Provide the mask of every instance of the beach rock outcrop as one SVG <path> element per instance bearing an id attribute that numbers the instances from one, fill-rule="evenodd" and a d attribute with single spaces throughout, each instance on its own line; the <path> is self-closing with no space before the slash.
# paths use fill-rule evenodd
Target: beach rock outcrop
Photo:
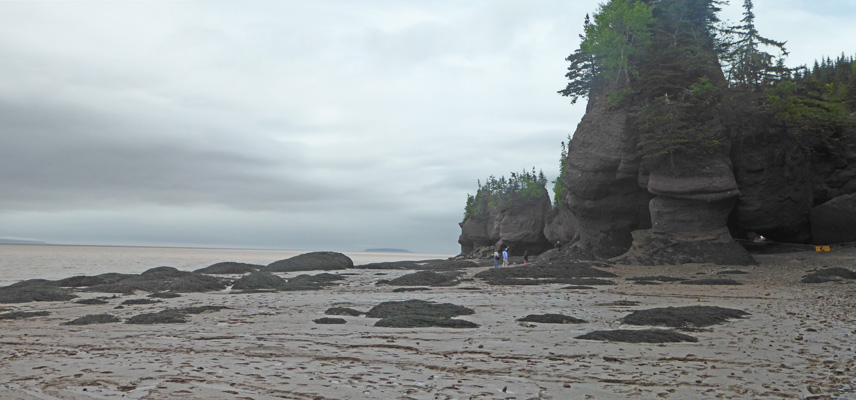
<path id="1" fill-rule="evenodd" d="M 813 242 L 819 244 L 835 244 L 851 242 L 856 242 L 856 194 L 851 194 L 837 197 L 829 201 L 811 209 L 811 232 Z"/>
<path id="2" fill-rule="evenodd" d="M 73 299 L 77 297 L 70 290 L 54 286 L 53 282 L 45 280 L 32 280 L 21 282 L 4 287 L 0 287 L 0 303 L 22 303 L 33 302 L 56 301 L 65 301 Z"/>
<path id="3" fill-rule="evenodd" d="M 660 168 L 649 175 L 646 189 L 655 196 L 649 203 L 649 211 L 652 225 L 650 229 L 632 232 L 633 242 L 631 248 L 615 261 L 647 265 L 703 262 L 733 265 L 752 265 L 756 263 L 747 251 L 733 240 L 727 225 L 728 218 L 740 193 L 728 159 L 715 158 L 706 161 L 705 166 L 691 169 Z"/>
<path id="4" fill-rule="evenodd" d="M 283 272 L 319 270 L 324 271 L 349 269 L 354 267 L 353 261 L 344 254 L 335 252 L 311 252 L 286 259 L 277 261 L 265 266 L 262 270 L 268 272 Z"/>
<path id="5" fill-rule="evenodd" d="M 794 135 L 779 127 L 768 118 L 757 116 L 739 125 L 737 137 L 742 139 L 734 142 L 731 154 L 735 178 L 740 192 L 730 225 L 735 233 L 743 238 L 750 238 L 748 233 L 752 232 L 774 241 L 796 243 L 807 243 L 810 239 L 809 215 L 813 204 L 813 176 L 809 149 L 801 144 Z"/>
<path id="6" fill-rule="evenodd" d="M 481 212 L 467 218 L 460 223 L 461 231 L 458 242 L 461 246 L 461 255 L 485 258 L 498 249 L 509 247 L 512 255 L 521 256 L 525 251 L 534 256 L 553 247 L 544 235 L 546 218 L 552 207 L 549 195 L 545 188 L 541 187 L 525 194 L 517 193 L 509 195 L 494 194 L 495 197 L 506 196 L 501 200 L 495 200 L 484 205 Z"/>
<path id="7" fill-rule="evenodd" d="M 455 316 L 470 315 L 474 313 L 473 309 L 449 303 L 438 303 L 420 300 L 408 300 L 404 301 L 394 301 L 381 303 L 369 310 L 366 314 L 366 318 L 382 318 L 374 325 L 378 327 L 392 327 L 403 328 L 426 327 L 467 328 L 474 328 L 480 326 L 470 321 L 454 319 Z"/>
<path id="8" fill-rule="evenodd" d="M 261 271 L 255 271 L 240 278 L 233 283 L 232 289 L 237 290 L 278 290 L 284 287 L 286 282 L 285 280 L 269 272 Z"/>
<path id="9" fill-rule="evenodd" d="M 219 262 L 221 263 L 216 263 L 207 267 L 195 270 L 196 273 L 213 274 L 243 274 L 253 272 L 265 266 L 261 265 L 235 262 Z"/>
<path id="10" fill-rule="evenodd" d="M 544 235 L 549 243 L 554 243 L 558 242 L 565 243 L 570 243 L 574 238 L 577 232 L 578 223 L 576 218 L 569 208 L 563 205 L 560 205 L 551 210 L 546 219 L 544 231 Z"/>
<path id="11" fill-rule="evenodd" d="M 617 256 L 627 251 L 632 241 L 631 231 L 647 228 L 651 223 L 647 208 L 649 200 L 652 196 L 638 185 L 640 159 L 635 138 L 628 131 L 628 112 L 619 108 L 611 107 L 606 99 L 592 98 L 568 146 L 566 177 L 567 194 L 565 203 L 576 218 L 577 229 L 571 249 L 573 256 L 588 258 L 607 258 Z"/>

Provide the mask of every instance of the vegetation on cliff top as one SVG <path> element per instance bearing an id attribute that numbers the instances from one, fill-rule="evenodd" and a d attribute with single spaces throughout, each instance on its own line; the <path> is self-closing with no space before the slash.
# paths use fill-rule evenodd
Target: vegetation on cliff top
<path id="1" fill-rule="evenodd" d="M 547 180 L 543 171 L 536 173 L 534 166 L 531 172 L 525 170 L 520 173 L 512 172 L 510 178 L 506 179 L 503 175 L 498 179 L 491 175 L 483 184 L 478 180 L 478 189 L 475 196 L 468 194 L 463 221 L 472 218 L 479 218 L 487 216 L 491 210 L 498 211 L 535 204 L 543 195 L 546 188 Z"/>
<path id="2" fill-rule="evenodd" d="M 638 139 L 639 155 L 652 167 L 665 163 L 690 162 L 723 153 L 728 141 L 745 119 L 767 115 L 790 131 L 801 134 L 804 142 L 812 148 L 853 131 L 853 118 L 848 115 L 856 108 L 856 69 L 852 58 L 827 59 L 810 71 L 806 68 L 790 69 L 784 66 L 785 43 L 762 36 L 756 28 L 752 0 L 743 0 L 743 18 L 736 25 L 723 25 L 717 16 L 723 1 L 713 0 L 613 0 L 600 6 L 593 18 L 586 16 L 580 48 L 569 56 L 568 85 L 558 92 L 575 102 L 581 97 L 588 97 L 628 111 L 631 116 L 629 129 Z M 736 112 L 723 112 L 724 106 Z"/>

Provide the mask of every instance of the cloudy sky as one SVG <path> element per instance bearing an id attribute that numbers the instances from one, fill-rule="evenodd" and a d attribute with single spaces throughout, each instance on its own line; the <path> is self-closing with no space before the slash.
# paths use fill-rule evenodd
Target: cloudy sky
<path id="1" fill-rule="evenodd" d="M 537 167 L 552 180 L 558 173 L 560 142 L 573 132 L 584 111 L 584 103 L 573 106 L 555 92 L 564 87 L 565 57 L 576 48 L 584 15 L 597 9 L 597 0 L 337 1 L 102 1 L 0 1 L 0 238 L 33 239 L 52 243 L 266 248 L 354 251 L 381 246 L 454 255 L 466 194 L 475 192 L 477 179 Z M 856 53 L 856 4 L 851 0 L 755 0 L 757 23 L 763 35 L 788 42 L 790 66 L 808 63 L 821 56 Z M 734 0 L 725 16 L 738 20 L 742 1 Z"/>

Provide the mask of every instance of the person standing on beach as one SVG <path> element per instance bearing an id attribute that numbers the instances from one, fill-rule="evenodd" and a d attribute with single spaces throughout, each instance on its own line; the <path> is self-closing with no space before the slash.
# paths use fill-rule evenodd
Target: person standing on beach
<path id="1" fill-rule="evenodd" d="M 496 249 L 493 254 L 494 259 L 495 263 L 494 264 L 494 268 L 498 268 L 500 263 L 500 260 L 501 258 L 499 253 Z"/>
<path id="2" fill-rule="evenodd" d="M 503 262 L 502 266 L 504 267 L 508 267 L 508 259 L 509 253 L 508 255 L 509 248 L 507 247 L 502 251 Z"/>
<path id="3" fill-rule="evenodd" d="M 524 264 L 528 264 L 528 249 L 524 250 L 523 258 Z"/>

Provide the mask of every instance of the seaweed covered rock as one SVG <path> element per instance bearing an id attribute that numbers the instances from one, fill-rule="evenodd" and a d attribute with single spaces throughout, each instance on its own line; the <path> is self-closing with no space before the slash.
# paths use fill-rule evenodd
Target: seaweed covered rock
<path id="1" fill-rule="evenodd" d="M 325 311 L 325 315 L 332 315 L 357 316 L 364 314 L 364 313 L 354 309 L 342 307 L 331 307 Z"/>
<path id="2" fill-rule="evenodd" d="M 233 262 L 219 262 L 206 267 L 195 270 L 196 273 L 213 274 L 244 274 L 256 271 L 264 267 L 262 265 Z"/>
<path id="3" fill-rule="evenodd" d="M 374 325 L 381 327 L 427 327 L 431 326 L 455 328 L 466 328 L 477 327 L 478 325 L 468 321 L 454 320 L 454 316 L 469 315 L 474 313 L 473 309 L 449 303 L 440 304 L 428 301 L 418 300 L 408 300 L 402 301 L 384 302 L 370 309 L 365 316 L 369 318 L 382 318 Z"/>
<path id="4" fill-rule="evenodd" d="M 288 280 L 279 290 L 286 291 L 293 291 L 316 290 L 322 289 L 333 285 L 337 282 L 343 280 L 342 276 L 326 273 L 320 273 L 322 274 L 310 275 L 299 275 Z"/>
<path id="5" fill-rule="evenodd" d="M 168 299 L 181 297 L 181 295 L 177 293 L 169 291 L 165 292 L 158 292 L 150 294 L 146 297 L 153 298 Z"/>
<path id="6" fill-rule="evenodd" d="M 165 266 L 157 267 L 145 271 L 139 275 L 141 278 L 155 280 L 165 280 L 182 277 L 192 273 L 188 271 L 181 271 L 173 267 Z"/>
<path id="7" fill-rule="evenodd" d="M 210 311 L 217 311 L 229 308 L 224 306 L 196 306 L 174 309 L 168 309 L 153 313 L 146 313 L 131 317 L 124 323 L 131 324 L 150 324 L 173 323 L 186 323 L 189 319 L 189 314 L 198 314 Z"/>
<path id="8" fill-rule="evenodd" d="M 34 302 L 57 301 L 65 301 L 73 299 L 77 297 L 68 289 L 53 286 L 52 282 L 43 280 L 37 281 L 27 281 L 0 288 L 0 303 L 21 303 Z"/>
<path id="9" fill-rule="evenodd" d="M 205 306 L 194 306 L 181 308 L 177 309 L 178 311 L 189 314 L 199 314 L 207 312 L 212 312 L 219 311 L 225 309 L 230 309 L 226 306 L 219 306 L 207 305 Z"/>
<path id="10" fill-rule="evenodd" d="M 41 316 L 46 316 L 51 314 L 47 311 L 36 311 L 32 312 L 22 311 L 14 311 L 11 312 L 0 314 L 0 320 L 10 320 L 23 319 Z"/>
<path id="11" fill-rule="evenodd" d="M 153 293 L 166 291 L 187 293 L 220 290 L 226 288 L 226 283 L 216 278 L 207 275 L 185 271 L 180 271 L 172 267 L 158 267 L 146 271 L 141 274 L 128 276 L 112 282 L 87 287 L 85 290 L 95 292 L 131 294 L 138 290 Z"/>
<path id="12" fill-rule="evenodd" d="M 735 318 L 742 318 L 750 314 L 744 311 L 713 306 L 687 306 L 685 307 L 677 307 L 657 308 L 635 311 L 623 318 L 622 322 L 633 325 L 665 326 L 675 328 L 696 328 L 709 326 L 719 324 Z"/>
<path id="13" fill-rule="evenodd" d="M 56 281 L 55 284 L 60 287 L 84 287 L 97 285 L 101 284 L 108 283 L 108 281 L 100 277 L 96 276 L 75 276 Z"/>
<path id="14" fill-rule="evenodd" d="M 732 279 L 726 278 L 707 278 L 705 279 L 701 279 L 687 280 L 680 282 L 681 284 L 694 285 L 742 285 L 742 283 L 738 281 Z"/>
<path id="15" fill-rule="evenodd" d="M 93 314 L 80 317 L 68 322 L 62 323 L 62 325 L 88 325 L 93 324 L 114 323 L 121 322 L 121 319 L 115 316 L 107 314 Z"/>
<path id="16" fill-rule="evenodd" d="M 587 321 L 570 316 L 559 314 L 531 314 L 517 320 L 517 321 L 522 322 L 548 323 L 557 324 L 582 323 L 588 322 Z"/>
<path id="17" fill-rule="evenodd" d="M 285 285 L 286 281 L 278 276 L 266 271 L 254 271 L 249 274 L 240 278 L 234 282 L 232 289 L 241 290 L 279 290 Z"/>
<path id="18" fill-rule="evenodd" d="M 281 272 L 304 271 L 320 270 L 324 271 L 350 269 L 354 267 L 353 261 L 344 254 L 335 252 L 313 252 L 300 255 L 287 259 L 274 262 L 264 267 L 262 270 L 268 272 Z"/>
<path id="19" fill-rule="evenodd" d="M 470 321 L 448 318 L 444 318 L 427 315 L 396 315 L 384 318 L 376 322 L 374 326 L 379 327 L 408 328 L 435 327 L 448 328 L 477 328 L 479 325 Z"/>
<path id="20" fill-rule="evenodd" d="M 599 269 L 594 267 L 604 267 L 609 265 L 600 262 L 584 261 L 558 261 L 551 263 L 533 263 L 520 266 L 504 268 L 493 268 L 477 273 L 475 277 L 483 280 L 492 285 L 527 285 L 561 283 L 581 285 L 602 284 L 610 284 L 613 282 L 600 280 L 586 280 L 582 278 L 610 278 L 618 276 L 613 273 Z"/>
<path id="21" fill-rule="evenodd" d="M 143 299 L 132 299 L 126 300 L 121 303 L 121 305 L 145 305 L 161 303 L 163 301 L 159 300 L 145 298 L 141 298 Z"/>
<path id="22" fill-rule="evenodd" d="M 124 323 L 131 324 L 149 324 L 172 323 L 184 323 L 188 322 L 188 317 L 187 313 L 174 309 L 168 309 L 153 313 L 146 313 L 131 317 Z"/>
<path id="23" fill-rule="evenodd" d="M 835 267 L 831 268 L 825 268 L 806 275 L 802 278 L 801 282 L 806 283 L 821 283 L 833 281 L 839 281 L 843 279 L 850 280 L 856 280 L 856 272 L 840 267 Z"/>
<path id="24" fill-rule="evenodd" d="M 225 281 L 204 274 L 196 273 L 191 273 L 171 280 L 165 287 L 165 291 L 176 293 L 190 293 L 216 291 L 225 289 L 227 285 Z"/>
<path id="25" fill-rule="evenodd" d="M 678 282 L 685 281 L 688 279 L 668 276 L 658 275 L 656 276 L 646 276 L 634 277 L 626 278 L 626 280 L 637 282 Z"/>
<path id="26" fill-rule="evenodd" d="M 458 278 L 461 274 L 457 272 L 448 272 L 440 273 L 426 270 L 417 272 L 384 282 L 386 285 L 407 286 L 432 286 L 436 287 L 445 286 L 455 286 L 461 283 Z"/>
<path id="27" fill-rule="evenodd" d="M 99 305 L 108 304 L 108 301 L 105 300 L 100 298 L 92 298 L 88 299 L 84 299 L 73 302 L 77 304 L 92 305 Z"/>
<path id="28" fill-rule="evenodd" d="M 314 323 L 319 324 L 344 324 L 347 322 L 346 320 L 341 318 L 336 318 L 324 317 L 317 319 L 313 320 Z"/>
<path id="29" fill-rule="evenodd" d="M 652 329 L 648 330 L 609 330 L 595 331 L 576 337 L 576 339 L 592 340 L 631 343 L 666 343 L 689 342 L 698 342 L 697 338 L 671 330 Z"/>

